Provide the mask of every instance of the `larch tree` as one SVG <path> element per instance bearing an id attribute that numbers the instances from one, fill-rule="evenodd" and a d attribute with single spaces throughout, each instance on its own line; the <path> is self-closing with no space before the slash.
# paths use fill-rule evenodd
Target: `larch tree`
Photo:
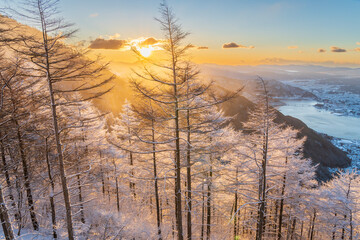
<path id="1" fill-rule="evenodd" d="M 258 217 L 256 232 L 256 240 L 260 240 L 263 239 L 265 230 L 266 222 L 266 214 L 267 210 L 266 206 L 267 200 L 267 178 L 268 156 L 269 135 L 277 133 L 270 133 L 274 128 L 273 120 L 275 119 L 274 110 L 271 108 L 269 96 L 266 85 L 263 79 L 260 78 L 260 81 L 262 94 L 259 95 L 263 97 L 258 103 L 255 111 L 251 112 L 248 120 L 245 124 L 245 129 L 253 132 L 252 135 L 254 137 L 252 143 L 254 148 L 258 148 L 260 153 L 258 157 L 255 156 L 254 160 L 259 163 L 256 164 L 259 166 L 258 202 Z"/>
<path id="2" fill-rule="evenodd" d="M 185 66 L 185 62 L 186 51 L 189 47 L 189 45 L 184 46 L 182 42 L 189 33 L 183 31 L 175 16 L 169 7 L 164 1 L 160 8 L 160 18 L 157 19 L 161 26 L 165 40 L 162 46 L 164 50 L 166 58 L 165 62 L 156 65 L 162 72 L 161 74 L 152 72 L 151 70 L 145 67 L 143 73 L 136 73 L 137 79 L 133 79 L 133 85 L 136 90 L 162 108 L 167 119 L 172 122 L 168 132 L 172 132 L 172 136 L 167 137 L 174 143 L 174 171 L 175 181 L 174 185 L 175 215 L 177 238 L 180 240 L 184 239 L 183 230 L 182 195 L 181 184 L 181 168 L 180 123 L 180 111 L 181 95 L 179 91 L 183 85 L 184 80 L 181 75 L 181 71 Z M 144 81 L 151 82 L 157 85 L 157 87 L 145 86 Z"/>
<path id="3" fill-rule="evenodd" d="M 6 71 L 2 72 L 1 77 L 3 82 L 7 82 L 7 88 L 5 92 L 6 96 L 4 99 L 4 108 L 1 110 L 8 113 L 7 120 L 4 119 L 6 124 L 5 126 L 7 129 L 7 139 L 14 141 L 15 145 L 13 147 L 16 155 L 20 161 L 18 162 L 22 167 L 22 171 L 28 206 L 28 211 L 29 211 L 33 229 L 36 230 L 40 229 L 35 209 L 33 189 L 31 185 L 31 173 L 29 160 L 30 160 L 27 144 L 30 141 L 28 133 L 28 129 L 34 124 L 34 119 L 32 119 L 31 114 L 32 99 L 29 98 L 30 92 L 30 88 L 38 82 L 36 80 L 32 80 L 25 76 L 24 71 L 21 70 L 21 62 L 16 61 L 14 65 Z"/>
<path id="4" fill-rule="evenodd" d="M 57 107 L 61 105 L 68 105 L 72 102 L 63 101 L 59 101 L 59 96 L 76 92 L 80 92 L 84 96 L 81 100 L 88 100 L 103 95 L 111 89 L 105 85 L 112 80 L 112 76 L 103 76 L 103 71 L 106 66 L 100 65 L 97 60 L 86 59 L 85 52 L 66 45 L 66 41 L 74 35 L 76 31 L 72 29 L 72 24 L 66 23 L 60 16 L 57 8 L 58 0 L 32 0 L 24 2 L 21 12 L 16 12 L 16 16 L 29 22 L 41 32 L 34 33 L 22 32 L 21 28 L 16 31 L 21 40 L 17 45 L 8 45 L 11 49 L 20 54 L 30 62 L 25 68 L 32 76 L 41 78 L 47 82 L 48 90 L 48 100 L 51 111 L 53 123 L 53 134 L 55 139 L 60 176 L 66 212 L 66 220 L 68 231 L 68 239 L 74 239 L 74 233 L 72 219 L 70 199 L 66 174 L 66 167 L 64 163 L 64 153 L 61 141 L 61 129 L 59 127 Z"/>

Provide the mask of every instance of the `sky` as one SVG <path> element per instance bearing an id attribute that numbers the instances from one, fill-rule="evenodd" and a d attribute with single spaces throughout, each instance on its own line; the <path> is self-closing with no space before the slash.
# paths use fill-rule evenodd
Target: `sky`
<path id="1" fill-rule="evenodd" d="M 360 0 L 209 0 L 167 0 L 182 25 L 183 29 L 191 33 L 187 41 L 195 46 L 191 51 L 192 60 L 197 63 L 213 63 L 225 65 L 289 64 L 355 65 L 360 63 Z M 159 16 L 158 12 L 160 0 L 61 0 L 59 6 L 63 16 L 68 20 L 75 23 L 80 30 L 76 37 L 77 41 L 86 40 L 86 44 L 113 61 L 124 62 L 135 61 L 130 51 L 123 47 L 130 44 L 139 44 L 149 38 L 157 41 L 162 39 L 162 33 L 154 17 Z M 157 51 L 150 52 L 153 56 Z"/>

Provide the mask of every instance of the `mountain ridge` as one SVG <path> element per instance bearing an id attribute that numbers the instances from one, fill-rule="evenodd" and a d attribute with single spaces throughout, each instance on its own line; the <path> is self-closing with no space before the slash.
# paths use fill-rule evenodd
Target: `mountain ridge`
<path id="1" fill-rule="evenodd" d="M 300 138 L 306 137 L 303 150 L 304 157 L 312 160 L 314 164 L 319 164 L 317 171 L 317 178 L 324 181 L 328 180 L 332 177 L 328 168 L 344 168 L 351 165 L 351 159 L 341 150 L 335 146 L 327 139 L 323 136 L 307 126 L 307 125 L 300 120 L 291 116 L 286 116 L 275 109 L 277 117 L 276 116 L 275 123 L 284 124 L 293 128 L 299 131 L 298 136 Z M 238 95 L 234 98 L 222 104 L 221 108 L 224 111 L 225 115 L 233 117 L 232 123 L 235 129 L 240 130 L 242 129 L 243 123 L 247 121 L 249 114 L 249 112 L 255 108 L 255 104 L 243 96 Z"/>

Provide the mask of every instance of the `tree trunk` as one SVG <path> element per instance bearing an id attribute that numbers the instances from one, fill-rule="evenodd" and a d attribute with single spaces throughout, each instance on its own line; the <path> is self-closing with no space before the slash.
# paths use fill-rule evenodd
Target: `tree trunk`
<path id="1" fill-rule="evenodd" d="M 48 86 L 52 115 L 54 135 L 55 137 L 57 153 L 57 157 L 59 166 L 60 177 L 61 181 L 64 200 L 66 213 L 66 219 L 68 234 L 68 240 L 74 240 L 74 234 L 72 222 L 71 206 L 69 193 L 68 189 L 64 163 L 62 148 L 60 137 L 56 107 L 55 97 L 54 94 L 53 85 L 50 68 L 49 54 L 46 27 L 45 16 L 41 13 L 40 15 L 41 19 L 42 29 L 43 45 L 45 53 L 46 74 Z"/>
<path id="2" fill-rule="evenodd" d="M 296 221 L 297 223 L 296 218 L 294 218 L 292 226 L 290 235 L 290 239 L 293 240 L 296 227 Z"/>
<path id="3" fill-rule="evenodd" d="M 48 155 L 48 142 L 46 137 L 45 140 L 45 153 L 47 168 L 48 172 L 48 176 L 51 188 L 50 196 L 49 197 L 51 210 L 52 222 L 53 238 L 56 239 L 57 239 L 56 222 L 56 215 L 54 199 L 55 186 L 53 178 L 51 171 L 51 167 Z"/>
<path id="4" fill-rule="evenodd" d="M 131 167 L 130 174 L 130 178 L 133 178 L 134 176 L 134 170 L 132 169 L 134 164 L 133 159 L 133 154 L 130 150 L 129 157 L 129 162 Z M 130 186 L 130 190 L 132 193 L 134 198 L 136 198 L 135 182 L 134 184 L 131 179 L 129 184 Z M 131 143 L 132 145 L 130 138 L 129 140 L 129 144 L 131 147 Z M 131 133 L 130 130 L 130 128 L 128 128 L 129 135 Z"/>
<path id="5" fill-rule="evenodd" d="M 156 213 L 157 219 L 158 235 L 158 239 L 161 240 L 162 240 L 161 232 L 161 228 L 160 209 L 160 201 L 158 187 L 157 165 L 156 160 L 156 153 L 155 136 L 155 132 L 154 119 L 152 119 L 152 136 L 153 164 L 154 185 L 155 196 L 156 204 Z"/>
<path id="6" fill-rule="evenodd" d="M 207 215 L 206 232 L 207 235 L 206 239 L 208 240 L 210 239 L 211 231 L 211 194 L 212 176 L 212 165 L 210 165 L 209 176 L 207 187 L 207 199 L 206 203 Z"/>
<path id="7" fill-rule="evenodd" d="M 28 205 L 32 224 L 34 230 L 37 231 L 39 230 L 39 225 L 36 217 L 33 199 L 32 191 L 30 185 L 30 181 L 29 177 L 28 166 L 25 153 L 24 146 L 22 138 L 20 131 L 20 127 L 17 121 L 15 120 L 14 120 L 17 130 L 18 145 L 22 164 L 24 180 L 24 184 L 27 196 Z"/>
<path id="8" fill-rule="evenodd" d="M 80 173 L 78 173 L 77 176 L 78 193 L 78 200 L 80 204 L 80 215 L 81 221 L 84 225 L 85 224 L 84 207 L 83 202 L 82 189 L 81 184 L 81 180 Z"/>
<path id="9" fill-rule="evenodd" d="M 353 231 L 352 216 L 352 212 L 350 208 L 349 211 L 349 217 L 350 233 L 349 240 L 351 239 L 352 240 L 353 236 Z M 352 178 L 350 178 L 349 181 L 347 193 L 346 196 L 348 200 L 349 198 L 351 188 Z M 344 217 L 346 220 L 346 215 Z M 343 234 L 344 232 L 344 227 L 343 229 Z"/>
<path id="10" fill-rule="evenodd" d="M 258 221 L 256 233 L 256 240 L 262 240 L 265 226 L 265 220 L 266 200 L 266 162 L 264 159 L 262 162 L 262 171 L 260 181 L 260 202 L 258 208 Z"/>
<path id="11" fill-rule="evenodd" d="M 179 114 L 179 103 L 177 85 L 178 84 L 177 79 L 177 65 L 176 52 L 174 48 L 174 45 L 172 37 L 173 32 L 171 22 L 168 21 L 169 26 L 168 27 L 172 58 L 172 71 L 173 85 L 174 107 L 174 123 L 175 127 L 174 131 L 175 139 L 175 188 L 174 186 L 175 197 L 176 227 L 178 235 L 178 240 L 183 240 L 182 212 L 181 199 L 181 175 L 180 142 L 180 137 Z"/>
<path id="12" fill-rule="evenodd" d="M 314 234 L 315 223 L 316 217 L 316 210 L 314 210 L 314 215 L 313 216 L 311 229 L 310 236 L 310 240 L 313 240 Z"/>
<path id="13" fill-rule="evenodd" d="M 237 207 L 238 199 L 237 185 L 238 183 L 238 167 L 236 167 L 236 186 L 234 200 L 234 240 L 236 240 L 238 234 L 237 223 L 237 211 L 238 205 Z"/>
<path id="14" fill-rule="evenodd" d="M 74 240 L 74 235 L 72 223 L 71 205 L 70 200 L 67 184 L 67 180 L 65 170 L 62 149 L 59 133 L 57 118 L 55 101 L 54 99 L 51 80 L 49 78 L 49 89 L 51 101 L 52 111 L 53 124 L 56 143 L 57 152 L 58 164 L 59 162 L 60 177 L 61 181 L 64 200 L 66 212 L 66 220 L 69 240 Z"/>
<path id="15" fill-rule="evenodd" d="M 14 198 L 11 192 L 12 188 L 10 178 L 7 164 L 6 159 L 5 150 L 3 142 L 1 132 L 0 135 L 0 143 L 1 157 L 3 166 L 2 167 L 3 174 L 4 174 L 7 186 L 9 188 L 10 194 L 9 192 L 9 197 L 13 205 L 14 199 Z"/>
<path id="16" fill-rule="evenodd" d="M 350 231 L 349 235 L 350 233 L 349 240 L 351 240 L 353 239 L 353 229 L 352 216 L 352 212 L 350 209 L 350 217 L 349 221 L 350 227 Z"/>
<path id="17" fill-rule="evenodd" d="M 279 200 L 275 200 L 275 208 L 274 213 L 275 213 L 273 226 L 273 230 L 276 235 L 277 231 L 278 227 L 277 229 L 278 218 L 279 202 Z"/>
<path id="18" fill-rule="evenodd" d="M 0 138 L 1 158 L 2 158 L 3 170 L 2 168 L 5 178 L 7 187 L 9 190 L 9 197 L 11 201 L 11 205 L 15 212 L 14 217 L 15 215 L 15 219 L 19 226 L 19 216 L 14 197 L 12 191 L 13 190 L 12 187 L 10 179 L 9 171 L 8 166 L 6 160 L 5 149 L 4 147 L 2 137 L 0 132 Z"/>
<path id="19" fill-rule="evenodd" d="M 290 213 L 289 216 L 287 223 L 286 234 L 286 240 L 290 240 L 289 239 L 291 232 L 291 228 L 292 218 Z"/>
<path id="20" fill-rule="evenodd" d="M 201 235 L 200 239 L 203 240 L 204 238 L 204 225 L 205 209 L 205 197 L 204 190 L 205 192 L 204 185 L 204 181 L 202 184 L 202 205 L 201 220 Z"/>
<path id="21" fill-rule="evenodd" d="M 102 188 L 103 197 L 105 197 L 105 184 L 104 173 L 101 159 L 102 157 L 101 151 L 99 151 L 100 163 L 101 178 Z"/>
<path id="22" fill-rule="evenodd" d="M 182 220 L 181 191 L 181 172 L 180 151 L 180 140 L 179 131 L 180 133 L 179 126 L 179 117 L 178 102 L 176 99 L 175 104 L 175 119 L 174 117 L 175 125 L 175 143 L 176 147 L 175 152 L 175 185 L 174 189 L 175 197 L 175 204 L 176 228 L 178 235 L 178 240 L 183 240 L 183 231 Z M 177 95 L 176 84 L 176 75 L 174 75 L 174 90 L 175 96 Z"/>
<path id="23" fill-rule="evenodd" d="M 120 206 L 119 191 L 118 181 L 117 170 L 115 161 L 113 160 L 114 167 L 115 179 L 116 195 L 117 211 L 120 212 Z"/>
<path id="24" fill-rule="evenodd" d="M 266 179 L 267 157 L 268 151 L 268 147 L 269 119 L 269 102 L 267 89 L 264 81 L 261 79 L 263 85 L 265 96 L 265 102 L 266 106 L 264 124 L 265 130 L 264 128 L 263 139 L 262 160 L 260 177 L 259 190 L 259 198 L 260 202 L 258 208 L 258 222 L 256 232 L 256 240 L 262 240 L 265 229 L 265 221 L 266 215 L 265 217 L 266 207 L 266 188 L 267 184 Z"/>
<path id="25" fill-rule="evenodd" d="M 111 190 L 110 177 L 107 177 L 108 186 L 107 190 L 108 198 L 109 203 L 111 203 Z"/>
<path id="26" fill-rule="evenodd" d="M 191 172 L 191 136 L 190 129 L 191 131 L 190 124 L 190 112 L 191 111 L 187 110 L 187 116 L 186 114 L 187 122 L 187 153 L 186 157 L 187 161 L 187 188 L 187 205 L 188 209 L 187 216 L 187 239 L 190 240 L 192 239 L 192 191 Z"/>
<path id="27" fill-rule="evenodd" d="M 0 218 L 4 235 L 6 240 L 11 240 L 15 239 L 14 236 L 10 220 L 4 199 L 1 186 L 0 187 Z"/>
<path id="28" fill-rule="evenodd" d="M 335 221 L 333 228 L 332 236 L 332 240 L 335 240 L 336 234 L 336 228 L 337 226 Z M 337 213 L 335 213 L 335 215 L 334 219 L 336 219 L 337 215 Z"/>
<path id="29" fill-rule="evenodd" d="M 22 213 L 21 211 L 23 199 L 23 195 L 20 182 L 20 177 L 16 167 L 14 168 L 15 180 L 15 186 L 17 194 L 17 211 L 19 218 L 18 225 L 18 229 L 17 234 L 19 237 L 21 232 L 22 226 Z M 10 158 L 12 162 L 15 162 L 14 157 L 13 159 L 12 153 L 10 149 L 8 149 Z"/>
<path id="30" fill-rule="evenodd" d="M 342 232 L 341 239 L 345 239 L 345 228 L 343 225 L 342 230 Z M 345 214 L 344 217 L 344 221 L 345 223 L 347 217 Z"/>
<path id="31" fill-rule="evenodd" d="M 78 198 L 80 209 L 80 220 L 84 225 L 85 223 L 84 209 L 83 200 L 82 188 L 81 179 L 81 171 L 80 167 L 81 163 L 80 161 L 80 157 L 76 143 L 75 144 L 75 150 L 77 161 L 77 174 L 76 176 L 77 180 L 78 194 Z"/>
<path id="32" fill-rule="evenodd" d="M 280 210 L 279 215 L 278 231 L 277 238 L 279 240 L 281 240 L 282 232 L 282 224 L 283 214 L 284 202 L 284 198 L 286 183 L 286 172 L 283 177 L 283 182 L 281 190 Z M 288 159 L 286 156 L 285 165 L 286 167 L 288 160 Z"/>

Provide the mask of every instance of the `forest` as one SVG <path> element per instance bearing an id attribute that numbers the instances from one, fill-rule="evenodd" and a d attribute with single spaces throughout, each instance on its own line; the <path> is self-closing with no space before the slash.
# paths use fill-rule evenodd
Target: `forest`
<path id="1" fill-rule="evenodd" d="M 316 172 L 318 166 L 303 155 L 304 138 L 298 138 L 298 131 L 287 125 L 273 122 L 276 116 L 264 79 L 257 78 L 257 102 L 240 130 L 233 127 L 234 116 L 224 115 L 223 104 L 242 94 L 242 88 L 229 91 L 202 77 L 196 65 L 190 59 L 188 50 L 193 46 L 185 41 L 189 33 L 182 28 L 180 21 L 166 2 L 161 3 L 156 21 L 163 33 L 162 61 L 150 61 L 134 47 L 133 52 L 142 65 L 133 70 L 129 82 L 131 98 L 120 103 L 121 113 L 106 111 L 100 104 L 110 93 L 125 99 L 118 90 L 117 77 L 109 71 L 108 64 L 100 58 L 90 57 L 88 48 L 70 42 L 77 32 L 73 25 L 62 18 L 57 6 L 58 0 L 28 0 L 20 10 L 2 9 L 0 17 L 0 79 L 1 83 L 0 102 L 0 216 L 3 239 L 179 239 L 257 239 L 295 240 L 300 239 L 360 239 L 360 210 L 359 205 L 360 183 L 357 170 L 339 170 L 327 181 L 319 179 Z"/>

